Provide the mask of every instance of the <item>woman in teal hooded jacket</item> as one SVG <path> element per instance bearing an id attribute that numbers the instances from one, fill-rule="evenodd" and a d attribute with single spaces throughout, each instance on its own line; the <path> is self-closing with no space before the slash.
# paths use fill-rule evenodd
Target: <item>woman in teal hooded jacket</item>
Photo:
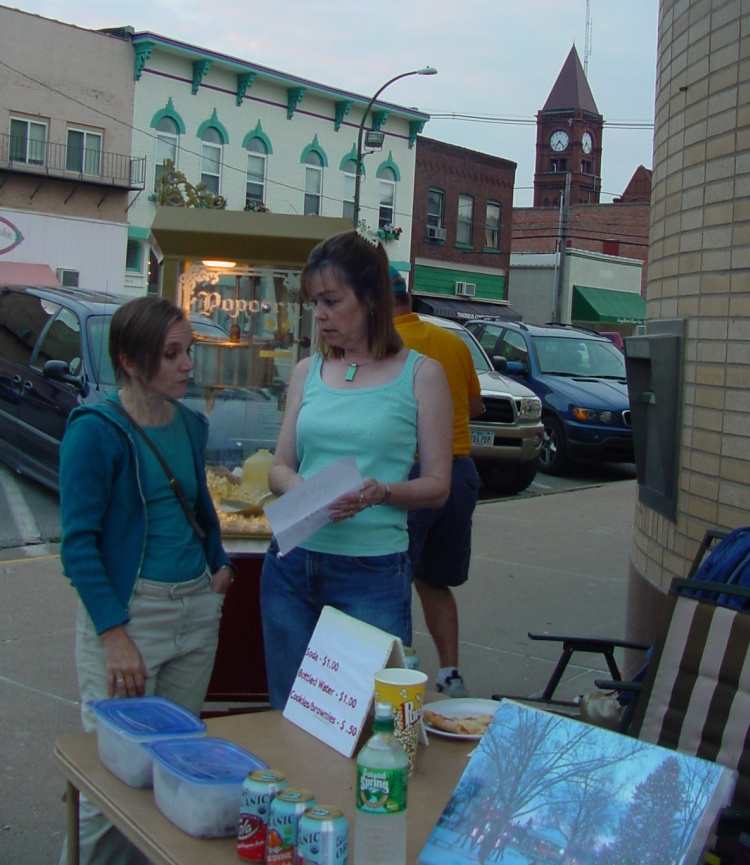
<path id="1" fill-rule="evenodd" d="M 190 354 L 193 339 L 190 325 L 181 310 L 163 298 L 143 297 L 120 306 L 111 320 L 109 352 L 121 389 L 99 405 L 80 407 L 71 414 L 61 448 L 60 477 L 63 569 L 80 597 L 76 627 L 76 658 L 84 730 L 96 728 L 88 701 L 108 697 L 164 696 L 199 714 L 214 664 L 223 598 L 233 575 L 221 543 L 219 524 L 206 484 L 204 456 L 208 433 L 207 419 L 176 402 L 185 394 L 192 365 Z M 139 863 L 147 861 L 89 802 L 81 803 L 80 845 L 81 863 Z M 178 500 L 162 466 L 144 438 L 144 434 L 154 443 L 182 488 L 194 521 Z"/>

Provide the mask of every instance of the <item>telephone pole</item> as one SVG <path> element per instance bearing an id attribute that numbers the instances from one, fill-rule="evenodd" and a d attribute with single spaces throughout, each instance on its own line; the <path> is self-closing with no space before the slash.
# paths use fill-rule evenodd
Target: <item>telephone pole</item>
<path id="1" fill-rule="evenodd" d="M 558 257 L 559 263 L 555 291 L 554 316 L 553 320 L 557 323 L 563 323 L 564 312 L 563 307 L 563 293 L 566 276 L 566 259 L 567 239 L 570 209 L 569 205 L 571 185 L 571 174 L 568 170 L 565 179 L 565 186 L 561 196 L 558 233 Z"/>

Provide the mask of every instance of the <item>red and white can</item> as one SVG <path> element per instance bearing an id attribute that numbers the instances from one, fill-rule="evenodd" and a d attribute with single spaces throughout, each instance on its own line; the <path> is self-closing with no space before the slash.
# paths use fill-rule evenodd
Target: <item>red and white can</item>
<path id="1" fill-rule="evenodd" d="M 269 813 L 271 802 L 278 793 L 287 787 L 288 782 L 284 774 L 272 769 L 262 769 L 251 772 L 244 780 L 241 795 L 237 850 L 239 857 L 248 862 L 265 863 Z"/>

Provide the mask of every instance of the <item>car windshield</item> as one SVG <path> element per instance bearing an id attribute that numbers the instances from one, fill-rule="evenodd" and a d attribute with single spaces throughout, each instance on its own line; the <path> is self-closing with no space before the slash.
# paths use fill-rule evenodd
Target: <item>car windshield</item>
<path id="1" fill-rule="evenodd" d="M 474 366 L 477 372 L 491 372 L 492 368 L 488 360 L 484 351 L 473 335 L 463 328 L 459 330 L 450 329 L 449 332 L 460 337 L 470 350 Z"/>
<path id="2" fill-rule="evenodd" d="M 536 336 L 534 340 L 540 371 L 547 374 L 588 377 L 626 379 L 624 356 L 611 342 L 607 341 L 567 336 Z"/>
<path id="3" fill-rule="evenodd" d="M 239 465 L 259 448 L 274 450 L 281 420 L 284 387 L 274 388 L 229 387 L 219 388 L 205 388 L 191 382 L 182 403 L 206 415 L 209 420 L 209 436 L 206 453 L 207 462 L 233 468 Z M 98 315 L 87 318 L 87 331 L 94 374 L 99 385 L 106 388 L 116 386 L 116 381 L 108 350 L 110 315 Z M 222 330 L 210 323 L 191 321 L 195 330 L 205 336 L 227 336 Z M 200 344 L 194 348 L 200 350 Z"/>
<path id="4" fill-rule="evenodd" d="M 117 383 L 109 355 L 108 347 L 111 316 L 107 315 L 98 315 L 87 318 L 88 340 L 92 350 L 92 359 L 95 376 L 98 383 L 104 386 L 113 386 Z M 194 332 L 202 336 L 212 337 L 218 339 L 225 340 L 229 337 L 224 330 L 212 322 L 191 317 L 190 322 Z"/>
<path id="5" fill-rule="evenodd" d="M 114 371 L 110 360 L 108 347 L 111 316 L 107 315 L 96 315 L 87 318 L 86 323 L 88 342 L 91 350 L 94 375 L 98 384 L 102 386 L 114 386 L 116 382 Z"/>

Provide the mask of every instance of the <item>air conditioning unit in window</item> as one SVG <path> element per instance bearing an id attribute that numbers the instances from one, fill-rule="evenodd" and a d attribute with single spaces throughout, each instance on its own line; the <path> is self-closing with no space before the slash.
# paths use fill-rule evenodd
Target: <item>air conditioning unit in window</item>
<path id="1" fill-rule="evenodd" d="M 446 229 L 440 226 L 436 226 L 428 225 L 426 228 L 426 236 L 428 240 L 435 240 L 444 241 L 446 238 Z"/>
<path id="2" fill-rule="evenodd" d="M 79 287 L 79 271 L 65 268 L 56 268 L 56 276 L 61 287 L 70 287 L 75 288 Z"/>
<path id="3" fill-rule="evenodd" d="M 463 281 L 455 281 L 455 293 L 457 296 L 472 297 L 476 296 L 476 285 L 477 284 Z"/>

